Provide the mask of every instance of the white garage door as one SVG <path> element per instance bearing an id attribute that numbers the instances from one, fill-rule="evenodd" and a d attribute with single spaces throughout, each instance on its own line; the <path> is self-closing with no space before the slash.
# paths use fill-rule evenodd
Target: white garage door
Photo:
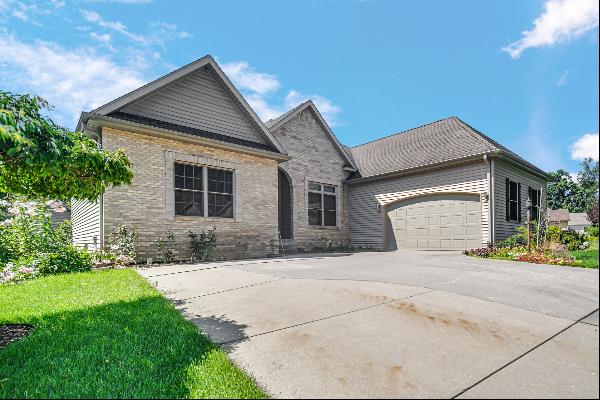
<path id="1" fill-rule="evenodd" d="M 471 248 L 481 247 L 481 207 L 479 195 L 459 194 L 439 194 L 419 197 L 394 204 L 387 208 L 386 229 L 386 249 L 390 250 L 399 249 L 429 249 L 460 250 Z"/>

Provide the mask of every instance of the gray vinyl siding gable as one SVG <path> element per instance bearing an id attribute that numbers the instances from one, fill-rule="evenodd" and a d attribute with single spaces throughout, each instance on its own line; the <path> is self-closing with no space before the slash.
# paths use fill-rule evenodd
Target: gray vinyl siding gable
<path id="1" fill-rule="evenodd" d="M 122 112 L 206 131 L 225 135 L 262 144 L 267 144 L 256 128 L 247 117 L 234 102 L 232 98 L 215 79 L 210 73 L 204 70 L 199 70 L 187 77 L 171 84 L 151 95 L 121 109 Z"/>
<path id="2" fill-rule="evenodd" d="M 101 209 L 100 207 L 101 201 L 97 201 L 93 202 L 84 200 L 73 200 L 71 210 L 72 227 L 73 243 L 78 246 L 93 249 L 101 244 Z"/>
<path id="3" fill-rule="evenodd" d="M 484 162 L 466 165 L 451 167 L 434 171 L 424 172 L 411 175 L 351 185 L 348 185 L 349 206 L 348 219 L 349 239 L 352 246 L 371 247 L 375 249 L 383 249 L 384 218 L 386 213 L 385 205 L 390 205 L 409 198 L 439 193 L 467 193 L 480 194 L 488 192 L 488 167 Z M 482 245 L 489 241 L 489 204 L 481 201 L 481 225 Z M 381 212 L 378 211 L 378 205 L 381 205 Z"/>
<path id="4" fill-rule="evenodd" d="M 526 215 L 527 211 L 526 202 L 528 198 L 528 188 L 541 189 L 541 210 L 546 211 L 546 196 L 547 186 L 545 181 L 514 166 L 499 160 L 495 160 L 495 176 L 494 180 L 495 192 L 495 241 L 499 242 L 515 234 L 517 226 L 526 226 Z M 521 203 L 521 221 L 506 221 L 506 178 L 521 184 L 521 191 L 520 195 Z"/>

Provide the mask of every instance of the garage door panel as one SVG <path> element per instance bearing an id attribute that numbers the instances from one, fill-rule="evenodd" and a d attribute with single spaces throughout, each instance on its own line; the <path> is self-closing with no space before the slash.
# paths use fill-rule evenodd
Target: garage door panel
<path id="1" fill-rule="evenodd" d="M 428 249 L 463 249 L 481 246 L 481 210 L 480 199 L 479 195 L 445 194 L 440 194 L 421 197 L 402 202 L 391 207 L 387 211 L 387 216 L 389 220 L 388 241 L 390 248 Z"/>
<path id="2" fill-rule="evenodd" d="M 478 237 L 480 233 L 480 227 L 478 226 L 467 226 L 466 229 L 466 234 L 471 237 Z"/>
<path id="3" fill-rule="evenodd" d="M 481 217 L 480 214 L 467 214 L 466 219 L 466 223 L 468 224 L 479 225 L 481 221 Z"/>
<path id="4" fill-rule="evenodd" d="M 478 202 L 474 202 L 467 202 L 467 212 L 471 213 L 480 213 L 480 203 Z"/>
<path id="5" fill-rule="evenodd" d="M 428 230 L 429 232 L 429 236 L 432 237 L 440 237 L 441 235 L 441 228 L 438 226 L 429 226 Z"/>
<path id="6" fill-rule="evenodd" d="M 453 237 L 452 236 L 452 228 L 447 226 L 442 226 L 444 227 L 440 227 L 440 236 L 445 239 Z"/>
<path id="7" fill-rule="evenodd" d="M 462 225 L 458 225 L 460 226 L 454 226 L 452 229 L 452 236 L 456 238 L 457 237 L 461 238 L 465 236 L 466 236 L 467 232 L 466 226 Z"/>
<path id="8" fill-rule="evenodd" d="M 438 215 L 429 215 L 428 219 L 428 223 L 430 226 L 433 225 L 440 225 L 440 216 Z"/>

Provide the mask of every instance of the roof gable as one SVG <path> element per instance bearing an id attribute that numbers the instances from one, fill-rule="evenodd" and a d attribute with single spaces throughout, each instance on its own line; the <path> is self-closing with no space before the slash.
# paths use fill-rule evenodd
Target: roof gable
<path id="1" fill-rule="evenodd" d="M 357 169 L 355 164 L 347 150 L 338 140 L 335 135 L 314 104 L 310 99 L 276 118 L 268 121 L 264 124 L 273 132 L 280 128 L 293 119 L 305 110 L 310 110 L 321 127 L 323 131 L 347 164 L 350 170 L 356 171 Z"/>
<path id="2" fill-rule="evenodd" d="M 238 140 L 265 145 L 280 153 L 285 154 L 284 150 L 239 92 L 226 76 L 211 56 L 206 56 L 191 63 L 108 103 L 94 110 L 91 114 L 105 116 L 138 118 L 167 123 L 176 126 L 199 130 L 223 136 L 230 136 Z"/>

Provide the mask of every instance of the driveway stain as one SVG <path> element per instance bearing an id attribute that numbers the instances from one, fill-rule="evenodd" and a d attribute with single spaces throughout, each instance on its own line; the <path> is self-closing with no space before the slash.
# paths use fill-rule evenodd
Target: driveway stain
<path id="1" fill-rule="evenodd" d="M 497 329 L 485 329 L 481 327 L 479 323 L 458 316 L 454 317 L 441 313 L 429 312 L 419 309 L 414 303 L 402 302 L 396 302 L 394 303 L 386 304 L 387 307 L 397 310 L 416 318 L 420 318 L 431 323 L 439 323 L 449 328 L 453 327 L 461 329 L 472 334 L 487 334 L 499 340 L 504 340 L 504 338 Z"/>

